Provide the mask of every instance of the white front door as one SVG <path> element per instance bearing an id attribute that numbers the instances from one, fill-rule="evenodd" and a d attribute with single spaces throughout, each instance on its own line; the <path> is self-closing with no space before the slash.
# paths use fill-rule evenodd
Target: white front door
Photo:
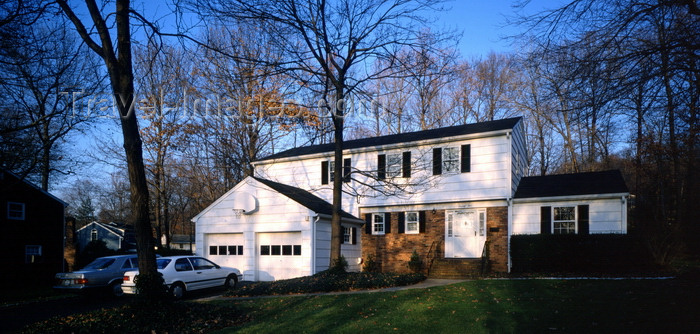
<path id="1" fill-rule="evenodd" d="M 467 210 L 447 210 L 446 212 L 445 258 L 477 258 L 482 256 L 483 247 L 485 242 L 485 210 L 476 210 L 471 209 Z"/>

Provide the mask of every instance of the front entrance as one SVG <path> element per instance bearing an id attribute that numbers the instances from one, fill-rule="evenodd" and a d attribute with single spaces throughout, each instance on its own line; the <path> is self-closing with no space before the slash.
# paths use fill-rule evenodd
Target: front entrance
<path id="1" fill-rule="evenodd" d="M 486 209 L 465 209 L 463 210 L 450 210 L 446 211 L 445 244 L 445 258 L 474 258 L 481 257 L 486 237 L 485 229 L 486 229 Z"/>

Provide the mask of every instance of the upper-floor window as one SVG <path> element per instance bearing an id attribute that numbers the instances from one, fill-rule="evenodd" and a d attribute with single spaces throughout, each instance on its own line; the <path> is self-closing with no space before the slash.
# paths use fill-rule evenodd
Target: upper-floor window
<path id="1" fill-rule="evenodd" d="M 331 160 L 326 160 L 321 162 L 321 184 L 325 185 L 333 182 L 334 180 L 335 165 L 335 161 Z M 343 177 L 343 182 L 349 182 L 350 178 L 351 168 L 351 159 L 346 157 L 343 161 L 343 167 L 342 171 Z"/>
<path id="2" fill-rule="evenodd" d="M 93 241 L 97 241 L 98 239 L 98 231 L 96 229 L 92 229 L 91 232 L 91 236 L 90 240 Z"/>
<path id="3" fill-rule="evenodd" d="M 445 173 L 449 174 L 454 173 L 466 173 L 471 171 L 471 152 L 470 145 L 469 144 L 456 147 L 433 148 L 433 175 L 439 175 Z"/>
<path id="4" fill-rule="evenodd" d="M 399 153 L 379 154 L 377 160 L 377 178 L 381 180 L 388 178 L 403 177 L 408 179 L 411 175 L 411 152 L 409 151 Z"/>
<path id="5" fill-rule="evenodd" d="M 16 220 L 24 220 L 25 218 L 25 205 L 24 203 L 14 202 L 7 202 L 7 219 Z"/>

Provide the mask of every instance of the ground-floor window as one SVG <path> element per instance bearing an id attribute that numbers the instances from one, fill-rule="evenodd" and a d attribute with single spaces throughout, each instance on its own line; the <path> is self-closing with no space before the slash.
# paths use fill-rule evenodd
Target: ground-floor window
<path id="1" fill-rule="evenodd" d="M 26 245 L 25 248 L 25 262 L 28 263 L 34 263 L 41 262 L 42 254 L 42 246 L 40 245 Z"/>
<path id="2" fill-rule="evenodd" d="M 373 225 L 372 234 L 374 234 L 381 235 L 385 233 L 384 219 L 384 215 L 380 213 L 374 213 L 372 219 L 372 227 Z"/>
<path id="3" fill-rule="evenodd" d="M 553 234 L 576 234 L 576 213 L 575 206 L 568 206 L 566 207 L 553 207 Z"/>
<path id="4" fill-rule="evenodd" d="M 301 256 L 301 245 L 260 245 L 260 255 L 265 256 Z"/>
<path id="5" fill-rule="evenodd" d="M 244 255 L 243 250 L 243 245 L 210 245 L 209 248 L 209 255 Z"/>

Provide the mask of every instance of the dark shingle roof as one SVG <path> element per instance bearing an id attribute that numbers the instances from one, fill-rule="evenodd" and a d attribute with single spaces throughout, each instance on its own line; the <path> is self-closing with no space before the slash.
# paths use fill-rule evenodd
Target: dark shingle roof
<path id="1" fill-rule="evenodd" d="M 513 198 L 523 198 L 546 197 L 597 194 L 624 193 L 630 192 L 629 191 L 619 170 L 606 171 L 540 176 L 524 177 L 521 179 L 516 192 Z"/>
<path id="2" fill-rule="evenodd" d="M 344 142 L 344 149 L 353 149 L 418 141 L 478 133 L 509 129 L 513 128 L 523 117 L 515 117 L 506 119 L 441 128 L 414 132 L 351 140 Z M 259 161 L 307 155 L 319 153 L 330 152 L 334 151 L 334 143 L 316 145 L 296 148 L 284 151 L 259 159 Z"/>
<path id="3" fill-rule="evenodd" d="M 332 215 L 332 205 L 319 197 L 305 190 L 280 183 L 257 177 L 253 178 L 260 182 L 295 201 L 305 207 L 319 214 Z M 341 217 L 350 219 L 359 220 L 358 218 L 346 212 L 341 210 Z"/>

